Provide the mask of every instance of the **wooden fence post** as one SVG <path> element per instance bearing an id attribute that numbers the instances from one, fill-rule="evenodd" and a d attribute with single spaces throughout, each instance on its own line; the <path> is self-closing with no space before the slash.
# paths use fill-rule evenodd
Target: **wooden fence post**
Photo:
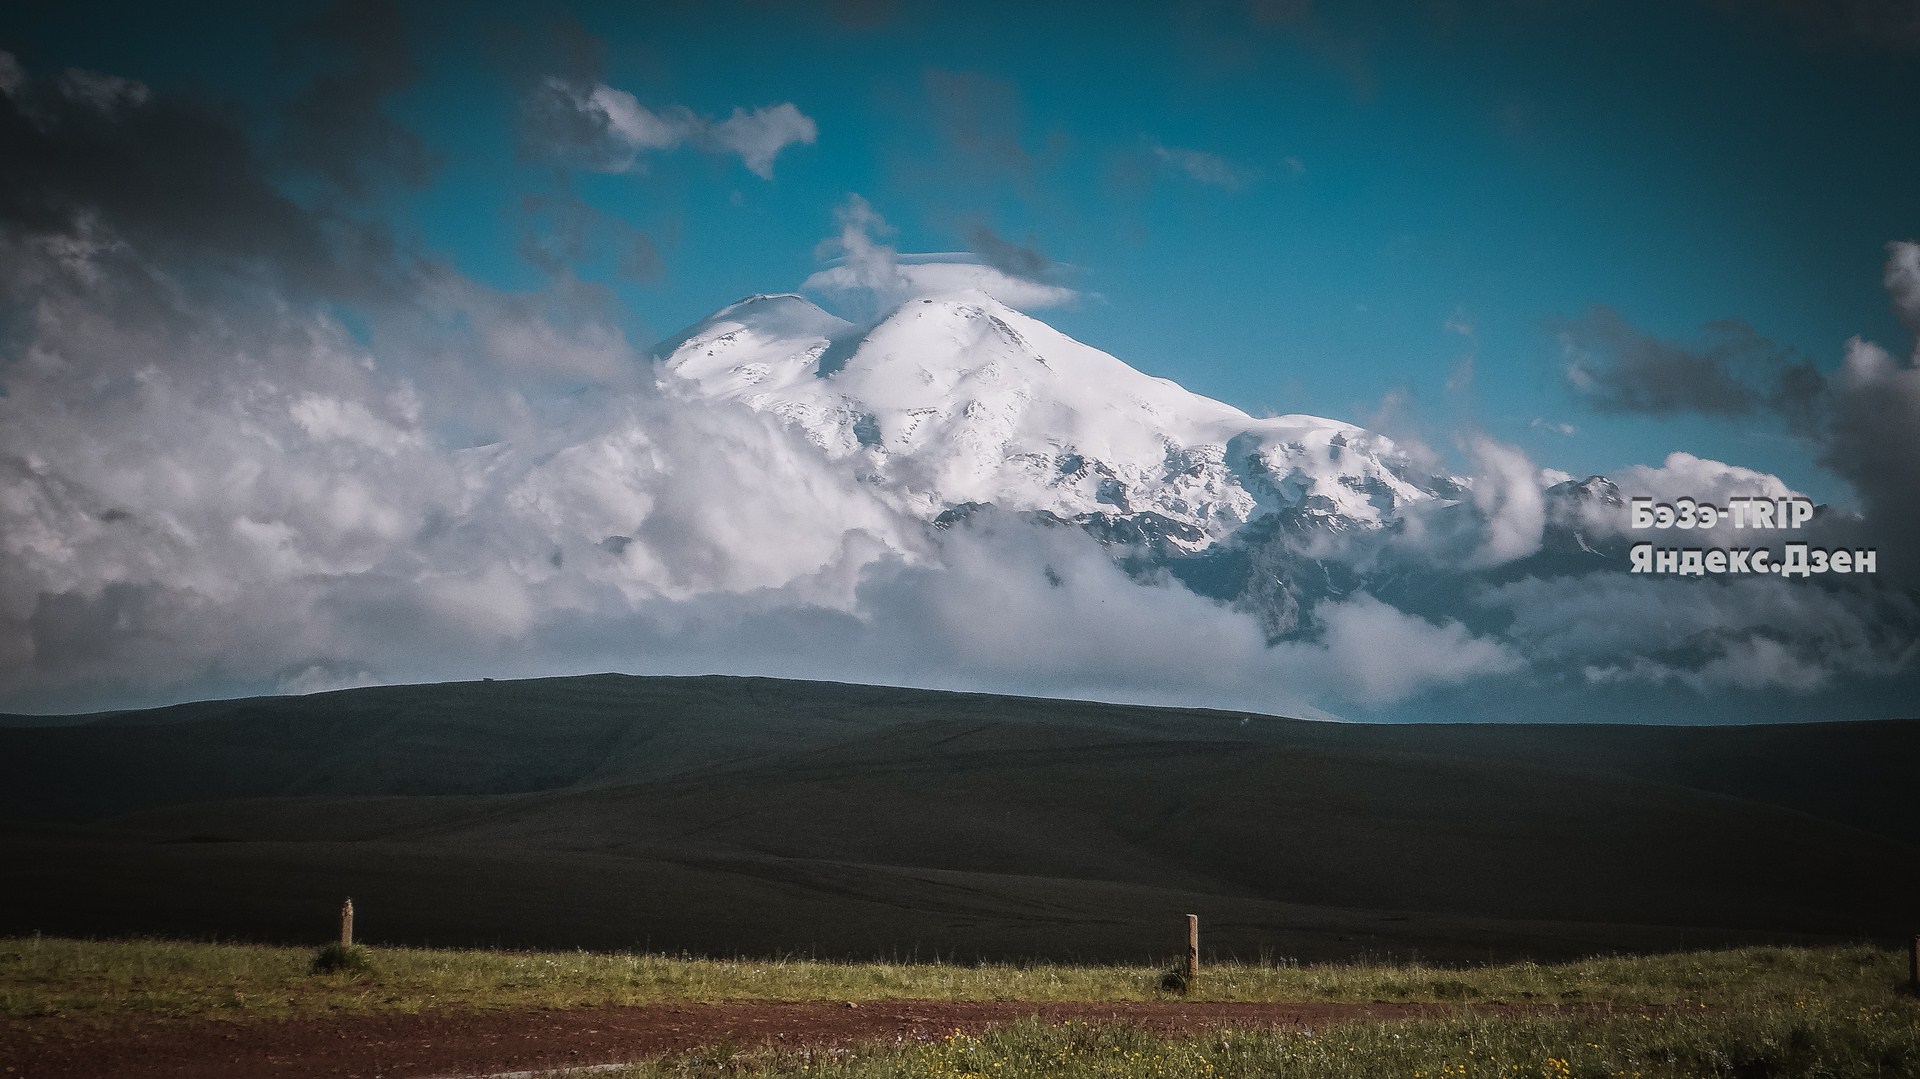
<path id="1" fill-rule="evenodd" d="M 1196 980 L 1199 972 L 1199 920 L 1197 914 L 1187 914 L 1188 943 L 1187 948 L 1186 972 L 1190 985 Z"/>
<path id="2" fill-rule="evenodd" d="M 348 897 L 345 901 L 341 911 L 340 934 L 340 944 L 342 948 L 350 948 L 353 944 L 353 928 L 354 912 L 352 899 Z"/>

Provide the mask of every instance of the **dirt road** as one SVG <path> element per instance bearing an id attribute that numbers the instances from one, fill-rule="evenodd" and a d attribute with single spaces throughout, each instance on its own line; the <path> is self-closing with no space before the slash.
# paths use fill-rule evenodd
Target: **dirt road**
<path id="1" fill-rule="evenodd" d="M 861 1003 L 717 1003 L 513 1012 L 396 1014 L 286 1020 L 135 1020 L 107 1027 L 70 1018 L 0 1019 L 0 1078 L 17 1079 L 226 1079 L 344 1077 L 395 1079 L 483 1075 L 607 1064 L 723 1045 L 834 1047 L 867 1040 L 894 1041 L 931 1039 L 959 1030 L 971 1033 L 1033 1015 L 1050 1020 L 1121 1021 L 1172 1033 L 1222 1026 L 1312 1027 L 1345 1020 L 1411 1018 L 1459 1014 L 1457 1006 L 1405 1004 L 1078 1003 L 961 1002 L 903 1000 Z M 1522 1010 L 1497 1006 L 1478 1010 L 1501 1012 Z"/>

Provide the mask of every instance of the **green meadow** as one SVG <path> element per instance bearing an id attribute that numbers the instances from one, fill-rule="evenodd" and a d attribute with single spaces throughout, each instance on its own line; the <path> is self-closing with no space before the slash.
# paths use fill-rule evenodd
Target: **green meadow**
<path id="1" fill-rule="evenodd" d="M 145 1015 L 178 1018 L 257 1015 L 277 1017 L 434 1008 L 505 1009 L 732 1001 L 865 1001 L 895 999 L 975 1001 L 1087 1001 L 1392 1002 L 1615 1005 L 1635 1008 L 1826 1007 L 1905 1007 L 1903 956 L 1868 946 L 1821 948 L 1747 948 L 1646 957 L 1601 957 L 1566 963 L 1447 967 L 1413 964 L 1209 965 L 1188 994 L 1163 989 L 1159 967 L 1050 964 L 831 962 L 802 959 L 710 959 L 628 954 L 374 948 L 365 973 L 315 974 L 312 949 L 219 943 L 0 938 L 0 1014 L 18 1017 Z"/>
<path id="2" fill-rule="evenodd" d="M 0 938 L 0 1015 L 108 1024 L 125 1020 L 270 1019 L 436 1009 L 471 1011 L 725 1001 L 1102 1001 L 1419 1002 L 1472 1005 L 1582 1005 L 1558 1012 L 1509 1014 L 1468 1009 L 1449 1019 L 1335 1022 L 1314 1030 L 1209 1030 L 1169 1038 L 1123 1024 L 1019 1022 L 980 1034 L 957 1033 L 925 1043 L 777 1050 L 725 1045 L 633 1065 L 630 1076 L 823 1075 L 860 1079 L 982 1076 L 1355 1077 L 1589 1079 L 1593 1077 L 1883 1077 L 1920 1075 L 1920 1001 L 1905 988 L 1905 956 L 1875 947 L 1748 948 L 1647 957 L 1602 957 L 1567 963 L 1446 967 L 1411 964 L 1213 965 L 1186 996 L 1162 990 L 1157 968 L 1039 964 L 847 963 L 792 959 L 688 959 L 655 955 L 370 948 L 368 971 L 350 974 L 315 974 L 312 949 L 201 943 Z"/>

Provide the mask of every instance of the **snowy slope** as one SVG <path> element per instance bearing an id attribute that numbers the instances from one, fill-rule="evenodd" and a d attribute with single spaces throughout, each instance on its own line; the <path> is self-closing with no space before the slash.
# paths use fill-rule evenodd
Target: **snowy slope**
<path id="1" fill-rule="evenodd" d="M 671 394 L 735 400 L 783 418 L 832 456 L 924 518 L 971 503 L 1068 517 L 1157 515 L 1175 524 L 1170 533 L 1188 550 L 1208 546 L 1252 520 L 1283 510 L 1334 529 L 1381 528 L 1407 505 L 1456 494 L 1459 481 L 1417 474 L 1388 439 L 1347 423 L 1305 415 L 1259 418 L 1149 375 L 976 291 L 908 300 L 864 332 L 798 296 L 756 296 L 721 310 L 661 349 L 664 383 Z"/>

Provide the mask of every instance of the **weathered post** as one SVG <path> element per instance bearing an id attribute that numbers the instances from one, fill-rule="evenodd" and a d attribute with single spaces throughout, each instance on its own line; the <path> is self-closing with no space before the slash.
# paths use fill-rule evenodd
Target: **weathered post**
<path id="1" fill-rule="evenodd" d="M 340 944 L 342 948 L 351 948 L 353 944 L 353 928 L 354 912 L 352 899 L 348 897 L 345 901 L 341 910 L 340 933 Z"/>
<path id="2" fill-rule="evenodd" d="M 1909 988 L 1916 992 L 1920 992 L 1920 935 L 1915 935 L 1910 942 L 1910 951 Z"/>
<path id="3" fill-rule="evenodd" d="M 1199 971 L 1199 920 L 1197 914 L 1187 914 L 1187 943 L 1186 975 L 1190 986 L 1196 982 Z"/>

